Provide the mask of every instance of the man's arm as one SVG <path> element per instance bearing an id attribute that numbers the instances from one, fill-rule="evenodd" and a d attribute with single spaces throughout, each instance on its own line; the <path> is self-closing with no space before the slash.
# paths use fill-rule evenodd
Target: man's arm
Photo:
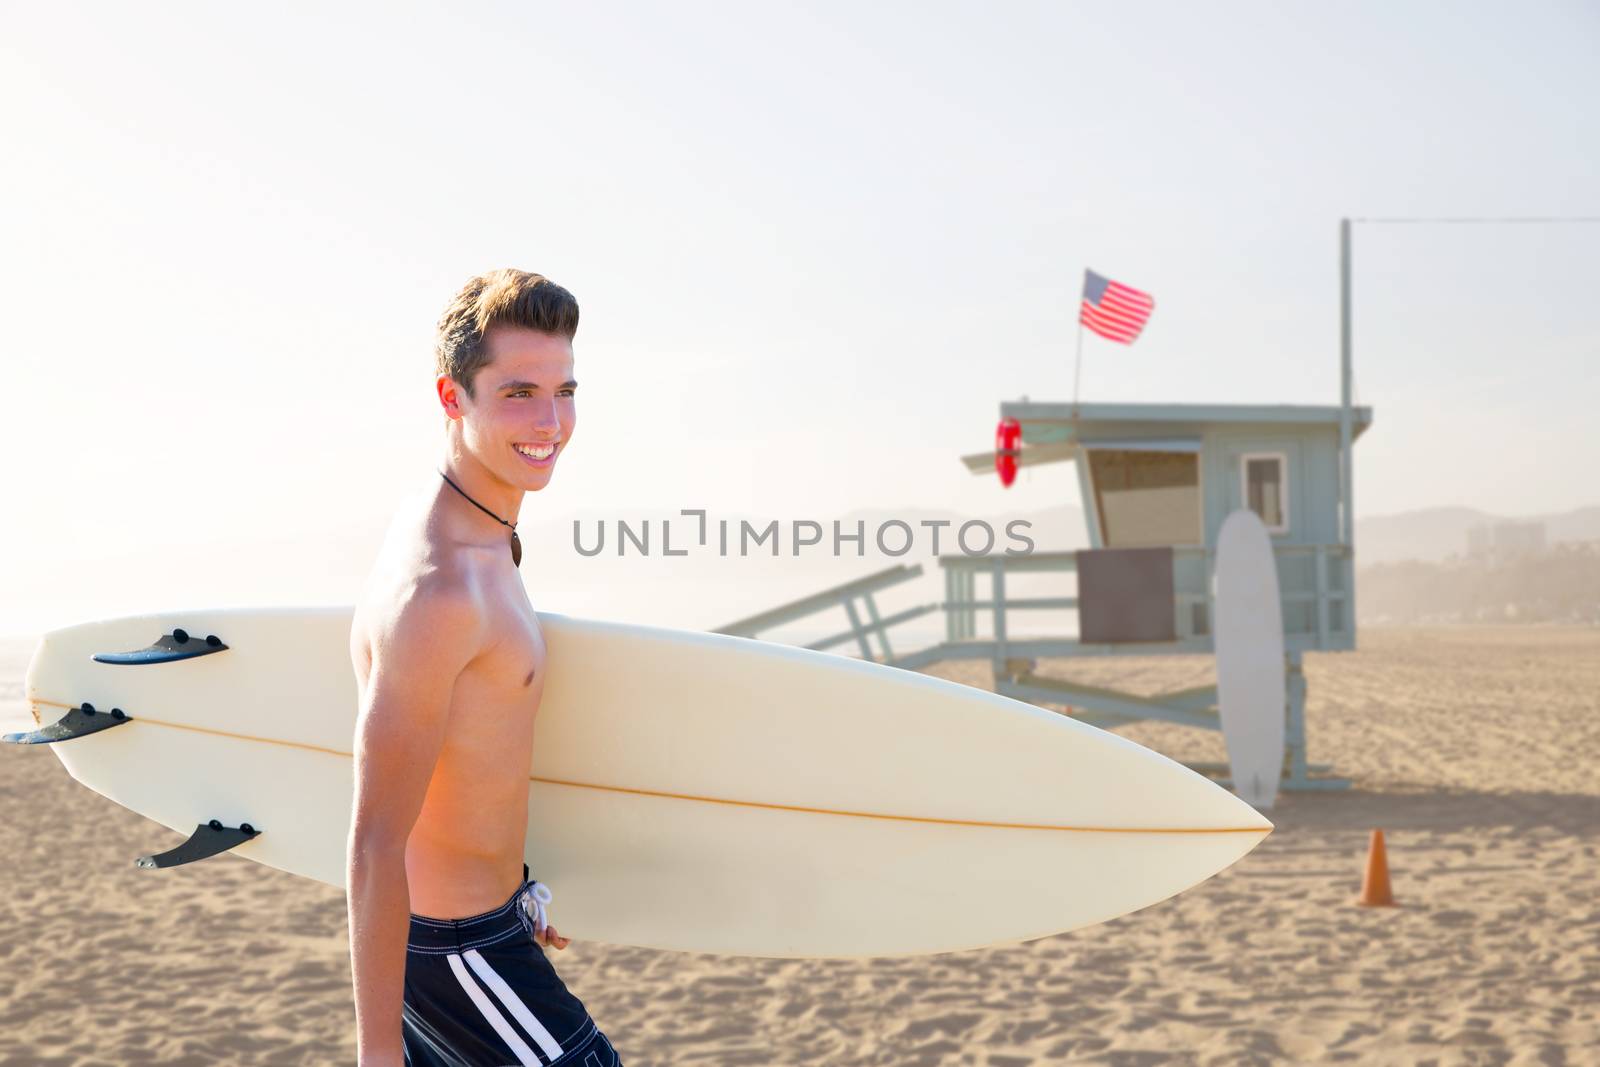
<path id="1" fill-rule="evenodd" d="M 353 811 L 347 847 L 347 899 L 357 1027 L 358 1061 L 362 1067 L 399 1067 L 403 1062 L 401 1020 L 410 905 L 405 863 L 406 844 L 419 813 L 443 742 L 452 692 L 458 676 L 480 649 L 482 616 L 469 592 L 435 575 L 423 580 L 383 629 L 372 634 L 372 662 L 355 729 Z"/>

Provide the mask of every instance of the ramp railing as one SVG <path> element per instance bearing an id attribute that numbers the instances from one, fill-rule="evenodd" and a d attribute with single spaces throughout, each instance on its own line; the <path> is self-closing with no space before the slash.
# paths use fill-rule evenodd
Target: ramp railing
<path id="1" fill-rule="evenodd" d="M 941 609 L 938 603 L 917 605 L 885 617 L 881 617 L 873 594 L 921 576 L 921 564 L 908 566 L 902 564 L 835 586 L 721 627 L 713 632 L 750 638 L 825 610 L 842 607 L 850 624 L 850 628 L 804 646 L 814 650 L 824 650 L 854 640 L 862 657 L 870 661 L 895 662 L 887 631 L 889 627 Z M 875 635 L 880 646 L 881 656 L 873 652 L 870 640 Z M 856 601 L 861 601 L 861 610 L 857 610 Z"/>

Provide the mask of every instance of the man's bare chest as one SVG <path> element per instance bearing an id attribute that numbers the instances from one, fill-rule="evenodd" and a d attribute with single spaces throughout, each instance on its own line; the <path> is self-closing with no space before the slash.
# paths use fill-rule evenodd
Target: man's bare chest
<path id="1" fill-rule="evenodd" d="M 536 701 L 542 689 L 547 657 L 547 647 L 535 612 L 520 589 L 516 594 L 493 598 L 485 610 L 486 629 L 492 637 L 484 652 L 470 664 L 462 677 L 485 693 L 496 694 L 513 702 L 524 702 L 531 697 Z"/>

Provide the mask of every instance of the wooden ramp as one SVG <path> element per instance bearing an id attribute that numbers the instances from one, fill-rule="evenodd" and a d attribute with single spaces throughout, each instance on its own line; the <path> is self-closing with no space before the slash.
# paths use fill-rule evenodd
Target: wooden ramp
<path id="1" fill-rule="evenodd" d="M 1004 695 L 1037 703 L 1065 705 L 1074 709 L 1074 717 L 1095 725 L 1119 725 L 1137 720 L 1154 719 L 1207 729 L 1219 729 L 1219 720 L 1215 709 L 1216 689 L 1212 686 L 1151 697 L 1145 697 L 1031 673 L 1022 673 L 1007 681 L 998 681 L 996 689 Z"/>

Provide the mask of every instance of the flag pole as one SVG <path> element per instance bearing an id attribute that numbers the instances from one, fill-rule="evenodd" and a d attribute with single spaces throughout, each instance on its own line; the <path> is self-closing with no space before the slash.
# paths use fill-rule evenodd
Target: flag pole
<path id="1" fill-rule="evenodd" d="M 1083 327 L 1080 313 L 1077 334 L 1074 380 L 1073 407 L 1073 417 L 1076 418 L 1078 405 Z"/>
<path id="2" fill-rule="evenodd" d="M 1078 323 L 1074 372 L 1073 411 L 1072 416 L 1075 420 L 1078 416 L 1079 383 L 1080 378 L 1083 331 L 1083 312 L 1082 307 L 1083 297 L 1080 293 L 1079 314 L 1076 319 Z M 1084 285 L 1086 291 L 1088 272 L 1086 268 L 1085 272 Z"/>

